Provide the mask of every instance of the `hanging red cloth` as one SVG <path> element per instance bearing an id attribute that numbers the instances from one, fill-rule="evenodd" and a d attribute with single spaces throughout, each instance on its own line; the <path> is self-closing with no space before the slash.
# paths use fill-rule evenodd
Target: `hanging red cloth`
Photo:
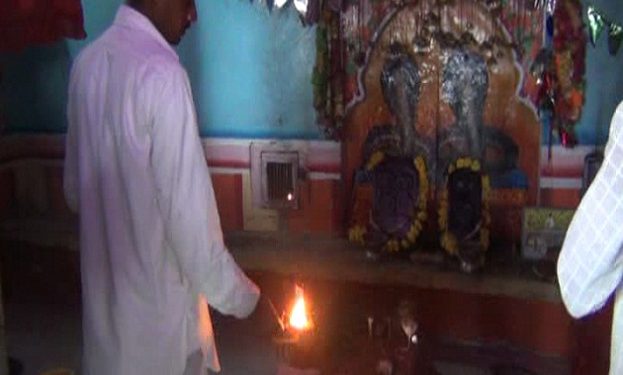
<path id="1" fill-rule="evenodd" d="M 80 0 L 0 0 L 0 51 L 16 51 L 32 45 L 50 43 L 65 38 L 82 39 L 86 37 L 83 24 L 83 15 Z"/>

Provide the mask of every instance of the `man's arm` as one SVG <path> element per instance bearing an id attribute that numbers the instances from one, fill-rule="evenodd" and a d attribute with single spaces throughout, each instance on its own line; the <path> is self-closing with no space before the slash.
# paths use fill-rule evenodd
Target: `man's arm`
<path id="1" fill-rule="evenodd" d="M 220 312 L 240 317 L 246 317 L 253 311 L 259 297 L 259 289 L 239 268 L 224 245 L 212 184 L 198 132 L 196 116 L 189 82 L 185 72 L 181 67 L 175 66 L 167 70 L 156 96 L 160 98 L 153 103 L 152 151 L 151 161 L 160 209 L 164 219 L 166 236 L 182 270 L 194 289 L 206 296 L 209 303 Z"/>
<path id="2" fill-rule="evenodd" d="M 623 259 L 622 255 L 623 241 L 623 133 L 619 130 L 623 125 L 623 104 L 620 104 L 612 120 L 610 134 L 603 164 L 581 202 L 567 232 L 558 262 L 558 277 L 563 300 L 570 314 L 577 318 L 591 313 L 601 308 L 610 296 L 620 286 L 623 273 Z"/>

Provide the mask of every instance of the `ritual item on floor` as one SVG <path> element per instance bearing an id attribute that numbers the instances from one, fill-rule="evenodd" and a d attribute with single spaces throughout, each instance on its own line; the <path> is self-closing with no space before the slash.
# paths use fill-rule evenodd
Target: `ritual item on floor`
<path id="1" fill-rule="evenodd" d="M 272 309 L 280 329 L 273 337 L 273 342 L 276 348 L 279 362 L 280 362 L 279 373 L 284 374 L 319 374 L 320 372 L 314 367 L 318 365 L 317 347 L 314 340 L 317 339 L 315 332 L 315 325 L 312 317 L 310 301 L 301 285 L 295 283 L 293 296 L 292 300 L 280 315 L 275 306 L 270 302 Z"/>
<path id="2" fill-rule="evenodd" d="M 376 374 L 383 375 L 397 375 L 430 374 L 433 368 L 431 356 L 428 350 L 429 344 L 418 322 L 415 302 L 409 299 L 402 299 L 393 315 L 385 320 L 383 335 L 374 334 L 371 339 L 379 341 L 380 345 L 376 346 L 377 350 L 381 350 L 382 354 L 377 361 L 375 368 Z"/>
<path id="3" fill-rule="evenodd" d="M 483 267 L 485 262 L 485 253 L 489 246 L 489 232 L 490 218 L 488 202 L 489 182 L 489 177 L 481 171 L 480 161 L 469 158 L 459 158 L 448 167 L 445 189 L 441 193 L 439 212 L 439 225 L 441 232 L 441 246 L 449 255 L 456 258 L 459 262 L 461 270 L 465 272 L 473 272 Z"/>
<path id="4" fill-rule="evenodd" d="M 407 339 L 406 348 L 408 349 L 413 345 L 417 345 L 419 341 L 418 336 L 418 331 L 419 325 L 416 318 L 415 305 L 412 301 L 408 300 L 403 300 L 399 305 L 397 310 L 401 328 Z"/>

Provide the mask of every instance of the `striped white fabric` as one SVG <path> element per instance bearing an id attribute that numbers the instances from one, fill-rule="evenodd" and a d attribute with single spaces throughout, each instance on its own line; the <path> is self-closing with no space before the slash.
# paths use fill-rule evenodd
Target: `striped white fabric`
<path id="1" fill-rule="evenodd" d="M 623 133 L 623 101 L 618 107 L 612 119 L 609 137 L 602 166 L 580 204 L 567 233 L 558 262 L 558 278 L 564 303 L 571 315 L 577 318 L 590 314 L 603 307 L 612 293 L 621 294 L 621 284 L 623 273 Z M 613 320 L 610 375 L 623 375 L 623 296 L 617 295 Z"/>

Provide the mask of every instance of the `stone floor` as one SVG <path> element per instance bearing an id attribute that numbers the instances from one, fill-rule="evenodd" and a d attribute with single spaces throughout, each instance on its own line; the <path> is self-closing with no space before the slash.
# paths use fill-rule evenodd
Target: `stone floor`
<path id="1" fill-rule="evenodd" d="M 24 366 L 23 375 L 38 375 L 53 368 L 65 367 L 75 370 L 76 374 L 80 374 L 81 337 L 80 294 L 77 252 L 59 248 L 47 248 L 21 242 L 0 240 L 0 259 L 5 306 L 8 349 L 11 356 L 20 360 Z M 272 342 L 273 328 L 269 318 L 259 313 L 242 321 L 214 314 L 215 329 L 224 375 L 248 375 L 297 374 L 280 365 L 276 349 Z M 488 351 L 481 347 L 454 343 L 443 346 L 444 357 L 434 362 L 438 374 L 450 375 L 493 374 L 492 358 L 514 357 L 517 352 L 493 349 Z M 568 368 L 557 359 L 552 359 L 551 372 L 541 372 L 548 375 L 568 373 Z M 522 372 L 506 372 L 518 374 Z"/>
<path id="2" fill-rule="evenodd" d="M 81 328 L 80 297 L 77 253 L 60 249 L 45 249 L 13 242 L 3 243 L 0 259 L 2 266 L 8 346 L 10 356 L 18 359 L 23 363 L 24 369 L 23 375 L 38 375 L 44 371 L 60 367 L 72 369 L 80 375 L 81 337 Z M 260 330 L 250 330 L 252 322 L 235 320 L 215 314 L 215 329 L 220 352 L 224 375 L 263 374 L 275 374 L 277 370 L 276 352 L 270 346 L 270 336 L 260 334 Z"/>

